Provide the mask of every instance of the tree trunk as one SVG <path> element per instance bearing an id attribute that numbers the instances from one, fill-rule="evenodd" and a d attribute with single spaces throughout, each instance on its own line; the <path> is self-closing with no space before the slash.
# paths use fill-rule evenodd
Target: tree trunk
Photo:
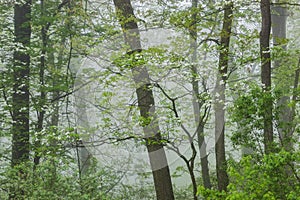
<path id="1" fill-rule="evenodd" d="M 138 105 L 140 110 L 140 114 L 142 118 L 149 122 L 144 124 L 143 127 L 144 134 L 146 138 L 146 144 L 153 175 L 157 200 L 173 200 L 174 198 L 171 179 L 166 156 L 161 139 L 161 135 L 158 120 L 155 115 L 155 104 L 148 71 L 145 66 L 133 66 L 132 70 L 133 78 L 136 84 L 136 92 L 138 100 Z M 130 47 L 130 52 L 127 54 L 138 53 L 142 51 L 140 41 L 140 37 L 135 15 L 134 15 L 132 6 L 130 0 L 114 0 L 114 5 L 115 5 L 118 18 L 123 30 L 125 41 Z"/>
<path id="2" fill-rule="evenodd" d="M 47 44 L 47 31 L 45 27 L 45 25 L 42 25 L 41 33 L 42 43 L 40 61 L 39 70 L 40 92 L 40 96 L 38 100 L 38 115 L 38 119 L 36 131 L 38 132 L 42 131 L 44 123 L 44 118 L 45 112 L 44 108 L 43 108 L 46 102 L 45 82 L 45 76 L 44 78 L 46 63 L 46 59 L 45 59 Z M 40 162 L 40 157 L 39 152 L 40 151 L 36 150 L 34 158 L 34 162 L 35 166 L 39 164 Z M 44 4 L 44 0 L 41 0 L 40 2 L 41 16 L 44 17 L 44 10 L 45 12 Z M 34 148 L 37 149 L 40 147 L 40 138 L 34 143 Z"/>
<path id="3" fill-rule="evenodd" d="M 270 46 L 270 39 L 271 23 L 270 0 L 261 0 L 260 5 L 262 21 L 261 27 L 260 38 L 260 43 L 261 65 L 261 77 L 263 92 L 267 94 L 263 101 L 264 113 L 263 117 L 264 123 L 264 141 L 265 153 L 269 153 L 272 151 L 273 139 L 273 126 L 272 122 L 273 120 L 272 111 L 273 103 L 271 98 L 269 97 L 271 92 L 271 69 Z"/>
<path id="4" fill-rule="evenodd" d="M 227 76 L 228 67 L 229 49 L 231 32 L 233 8 L 233 2 L 228 2 L 225 6 L 222 31 L 221 34 L 220 52 L 219 59 L 219 66 L 217 80 L 215 88 L 216 97 L 215 101 L 215 142 L 216 166 L 218 185 L 218 190 L 222 191 L 226 189 L 229 183 L 227 172 L 226 173 L 227 168 L 225 152 L 225 105 L 224 107 L 225 99 L 225 85 L 228 77 Z"/>
<path id="5" fill-rule="evenodd" d="M 31 30 L 30 22 L 31 8 L 31 0 L 28 0 L 21 3 L 16 3 L 14 6 L 14 32 L 16 48 L 13 55 L 13 83 L 12 106 L 12 126 L 11 130 L 12 136 L 12 154 L 11 165 L 13 168 L 17 166 L 25 163 L 29 161 L 30 144 L 29 127 L 29 89 L 30 57 L 28 50 L 30 44 Z M 14 199 L 18 198 L 23 195 L 24 195 L 25 191 L 17 186 L 12 186 L 9 195 L 9 199 Z M 21 167 L 18 171 L 21 179 L 25 179 L 26 177 L 24 170 Z"/>
<path id="6" fill-rule="evenodd" d="M 298 87 L 299 77 L 299 65 L 295 71 L 295 74 L 282 75 L 281 72 L 286 69 L 286 70 L 290 70 L 288 60 L 291 59 L 284 56 L 280 56 L 275 58 L 274 63 L 274 69 L 279 70 L 278 75 L 279 77 L 276 83 L 276 87 L 278 87 L 281 92 L 281 96 L 277 104 L 277 109 L 279 109 L 278 124 L 279 125 L 278 132 L 282 147 L 287 151 L 293 152 L 294 148 L 293 135 L 296 127 L 295 120 L 295 105 L 289 106 L 290 103 L 292 101 L 296 101 L 298 95 L 296 91 Z M 285 42 L 286 36 L 286 23 L 288 15 L 288 9 L 281 5 L 275 5 L 271 6 L 272 16 L 271 14 L 272 28 L 272 33 L 274 46 L 279 46 L 283 52 L 287 49 Z M 284 170 L 286 178 L 294 176 L 293 173 L 294 163 L 291 162 L 286 165 Z M 290 186 L 294 185 L 294 181 L 290 180 L 289 181 Z M 284 197 L 284 191 L 282 191 L 280 196 Z M 294 91 L 290 92 L 292 91 L 288 88 L 293 88 Z M 292 97 L 290 102 L 291 95 Z"/>
<path id="7" fill-rule="evenodd" d="M 76 148 L 78 155 L 78 160 L 79 176 L 80 180 L 82 176 L 87 175 L 90 168 L 91 168 L 93 157 L 89 150 L 88 149 L 85 145 L 85 137 L 84 133 L 86 132 L 87 133 L 90 125 L 89 125 L 87 109 L 88 109 L 87 104 L 86 98 L 89 94 L 88 95 L 89 88 L 88 90 L 89 85 L 88 85 L 84 87 L 75 92 L 76 113 L 77 123 L 76 121 L 77 128 L 77 132 L 79 135 L 79 139 L 81 136 L 81 139 L 77 145 Z M 86 79 L 85 81 L 83 77 L 78 76 L 78 72 L 77 70 L 73 72 L 73 77 L 76 77 L 76 82 L 75 80 L 74 88 L 78 88 L 82 85 L 86 83 Z"/>
<path id="8" fill-rule="evenodd" d="M 12 165 L 13 167 L 22 163 L 29 161 L 29 93 L 29 83 L 30 61 L 30 56 L 28 52 L 28 48 L 30 44 L 31 30 L 30 22 L 31 8 L 31 0 L 27 0 L 20 3 L 16 3 L 14 6 L 14 29 L 15 43 L 22 46 L 22 48 L 16 48 L 13 56 L 14 60 L 13 67 L 13 85 L 12 108 L 12 117 L 13 121 L 12 126 Z"/>
<path id="9" fill-rule="evenodd" d="M 208 163 L 208 156 L 206 150 L 206 144 L 204 134 L 204 130 L 205 118 L 208 113 L 205 112 L 204 114 L 205 115 L 200 118 L 200 112 L 202 107 L 204 103 L 200 98 L 199 100 L 199 81 L 197 80 L 198 72 L 196 64 L 197 60 L 197 12 L 193 9 L 197 9 L 198 4 L 198 0 L 193 0 L 192 3 L 192 21 L 193 26 L 190 27 L 190 40 L 191 38 L 190 48 L 192 52 L 192 59 L 191 57 L 192 66 L 191 70 L 192 72 L 192 76 L 193 98 L 193 107 L 195 120 L 197 128 L 197 136 L 200 155 L 201 166 L 201 170 L 203 182 L 205 188 L 211 188 L 211 184 L 210 179 Z"/>
<path id="10" fill-rule="evenodd" d="M 280 91 L 282 91 L 282 95 L 279 100 L 277 106 L 279 110 L 279 117 L 278 122 L 279 126 L 278 130 L 280 139 L 283 147 L 287 150 L 293 150 L 292 136 L 295 129 L 293 108 L 288 105 L 290 103 L 290 99 L 289 95 L 293 94 L 288 88 L 292 88 L 295 84 L 293 83 L 293 77 L 289 75 L 287 76 L 283 76 L 284 81 L 281 80 L 282 76 L 281 74 L 279 74 L 280 78 L 277 85 Z M 271 14 L 272 26 L 272 33 L 274 46 L 278 46 L 282 48 L 282 51 L 286 51 L 286 46 L 283 42 L 286 38 L 286 22 L 288 14 L 287 8 L 278 4 L 277 6 L 271 6 L 272 16 Z M 274 69 L 286 68 L 287 58 L 282 56 L 278 58 L 275 58 L 274 65 Z M 297 71 L 295 72 L 295 76 L 297 76 Z M 298 85 L 297 81 L 296 82 L 296 87 Z M 297 77 L 294 78 L 296 81 Z"/>
<path id="11" fill-rule="evenodd" d="M 53 108 L 51 115 L 50 122 L 50 126 L 53 127 L 52 131 L 58 131 L 57 129 L 59 122 L 59 101 L 58 99 L 60 95 L 60 91 L 57 89 L 55 91 L 51 92 L 51 98 L 53 102 L 52 106 Z M 55 187 L 55 183 L 57 179 L 57 165 L 54 158 L 51 158 L 51 165 L 52 163 L 50 174 L 51 172 L 51 179 L 49 184 L 50 188 L 54 188 Z M 55 69 L 55 71 L 60 70 L 61 70 L 60 67 L 55 64 L 55 56 L 53 51 L 50 51 L 48 55 L 48 59 L 50 63 Z M 58 82 L 59 78 L 57 74 L 55 73 L 51 73 L 52 80 L 51 81 L 52 88 L 58 88 Z M 62 57 L 63 53 L 61 48 L 58 54 L 58 63 L 62 63 Z M 55 140 L 53 140 L 51 146 L 56 146 L 57 144 Z M 52 41 L 49 41 L 50 45 L 51 44 L 50 42 Z"/>

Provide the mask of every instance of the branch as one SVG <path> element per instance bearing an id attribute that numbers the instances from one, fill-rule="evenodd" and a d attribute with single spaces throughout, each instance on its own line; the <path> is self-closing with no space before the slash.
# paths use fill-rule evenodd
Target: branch
<path id="1" fill-rule="evenodd" d="M 121 141 L 125 141 L 127 140 L 139 138 L 140 139 L 146 139 L 142 137 L 128 136 L 129 137 L 121 138 L 107 138 L 102 140 L 94 141 L 82 141 L 82 139 L 78 139 L 77 141 L 71 143 L 67 143 L 65 146 L 65 147 L 74 148 L 78 148 L 95 147 L 100 146 L 104 144 L 111 144 L 116 143 Z M 50 145 L 53 146 L 59 146 L 57 145 Z"/>
<path id="2" fill-rule="evenodd" d="M 190 167 L 189 162 L 189 161 L 180 151 L 178 147 L 174 145 L 175 144 L 170 142 L 168 143 L 172 146 L 166 146 L 166 148 L 171 150 L 176 153 L 179 157 L 183 159 L 187 166 Z"/>
<path id="3" fill-rule="evenodd" d="M 60 11 L 61 8 L 66 5 L 71 1 L 69 0 L 63 0 L 63 2 L 62 3 L 58 5 L 57 10 L 58 11 Z"/>
<path id="4" fill-rule="evenodd" d="M 282 5 L 295 6 L 300 6 L 300 4 L 299 3 L 295 3 L 281 2 L 273 2 L 275 3 L 271 3 L 271 5 Z"/>
<path id="5" fill-rule="evenodd" d="M 80 87 L 76 88 L 73 90 L 62 95 L 55 98 L 51 100 L 51 103 L 55 103 L 54 102 L 61 99 L 62 98 L 67 97 L 67 96 L 72 94 L 77 91 L 81 89 L 92 82 L 93 81 L 95 80 L 91 80 L 81 85 Z"/>
<path id="6" fill-rule="evenodd" d="M 176 108 L 176 104 L 175 102 L 178 98 L 179 97 L 173 98 L 171 98 L 165 91 L 157 82 L 156 84 L 153 84 L 157 87 L 158 87 L 167 98 L 168 99 L 172 102 L 172 107 L 171 109 L 174 113 L 176 118 L 179 119 L 179 116 Z M 189 139 L 189 142 L 192 144 L 193 143 L 193 139 L 194 135 L 192 136 L 182 123 L 180 121 L 180 125 L 183 130 L 187 135 Z"/>
<path id="7" fill-rule="evenodd" d="M 53 13 L 52 17 L 54 17 L 59 13 L 63 6 L 64 6 L 68 4 L 70 0 L 63 0 L 63 2 L 58 5 L 56 12 Z M 51 25 L 51 24 L 49 21 L 45 27 L 45 33 L 47 33 Z"/>
<path id="8" fill-rule="evenodd" d="M 220 44 L 219 40 L 210 38 L 206 38 L 208 39 L 201 40 L 198 46 L 202 45 L 204 42 L 210 41 L 214 42 L 218 45 L 220 45 Z"/>

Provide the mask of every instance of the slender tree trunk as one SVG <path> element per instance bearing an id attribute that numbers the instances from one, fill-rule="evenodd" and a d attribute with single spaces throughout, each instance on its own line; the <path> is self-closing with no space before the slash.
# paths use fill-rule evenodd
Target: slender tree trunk
<path id="1" fill-rule="evenodd" d="M 12 166 L 15 166 L 24 162 L 29 161 L 29 93 L 29 84 L 30 62 L 30 56 L 28 52 L 28 48 L 30 44 L 31 30 L 30 22 L 31 8 L 31 0 L 27 0 L 14 4 L 14 29 L 15 41 L 18 45 L 22 45 L 22 48 L 16 48 L 13 56 L 14 60 L 13 69 L 13 79 L 14 83 L 13 87 L 12 106 L 12 116 L 13 120 L 12 127 Z"/>
<path id="2" fill-rule="evenodd" d="M 60 66 L 59 68 L 55 63 L 55 56 L 53 51 L 51 51 L 50 53 L 49 51 L 48 57 L 49 61 L 54 68 L 54 70 L 55 72 L 51 74 L 52 79 L 51 82 L 53 88 L 56 88 L 56 90 L 52 92 L 51 97 L 53 101 L 54 101 L 53 103 L 52 105 L 53 109 L 51 114 L 50 125 L 52 128 L 51 132 L 52 131 L 57 131 L 57 129 L 59 122 L 59 100 L 56 100 L 55 102 L 54 100 L 59 98 L 60 94 L 60 91 L 57 89 L 59 84 L 57 81 L 59 80 L 59 78 L 56 72 L 58 70 L 60 70 Z M 55 187 L 55 183 L 57 179 L 57 171 L 56 162 L 54 158 L 51 158 L 51 164 L 52 164 L 50 173 L 51 173 L 50 189 Z M 62 59 L 63 51 L 62 48 L 59 52 L 58 57 L 58 63 L 62 63 Z M 57 145 L 55 141 L 53 141 L 51 145 L 55 146 Z"/>
<path id="3" fill-rule="evenodd" d="M 89 127 L 89 124 L 87 112 L 87 103 L 86 98 L 89 95 L 87 91 L 90 91 L 86 88 L 89 86 L 85 86 L 79 90 L 75 93 L 75 97 L 77 118 L 76 126 L 77 124 L 77 132 L 79 135 L 84 137 L 84 132 L 88 132 L 87 131 Z M 77 149 L 79 162 L 78 161 L 79 175 L 80 178 L 85 175 L 86 175 L 92 164 L 92 160 L 93 156 L 92 155 L 89 151 L 84 144 L 84 138 L 82 138 L 77 145 Z M 75 71 L 73 76 L 76 77 L 76 82 L 75 80 L 74 88 L 78 88 L 83 84 L 84 84 L 86 80 L 85 81 L 82 77 L 78 76 L 78 71 Z"/>
<path id="4" fill-rule="evenodd" d="M 38 115 L 38 119 L 36 131 L 39 132 L 43 129 L 44 121 L 45 109 L 44 111 L 43 105 L 45 105 L 46 101 L 45 82 L 45 76 L 44 78 L 45 71 L 46 59 L 45 59 L 47 44 L 47 31 L 45 27 L 45 25 L 42 25 L 41 33 L 42 43 L 42 47 L 40 59 L 39 73 L 40 89 L 40 96 L 38 102 L 39 102 L 38 109 L 39 107 Z M 40 162 L 40 156 L 38 150 L 36 150 L 34 158 L 34 162 L 35 166 L 39 164 Z M 40 2 L 41 16 L 44 17 L 44 0 L 41 0 Z M 35 148 L 38 149 L 40 145 L 40 140 L 37 140 L 34 145 Z"/>
<path id="5" fill-rule="evenodd" d="M 51 93 L 51 98 L 53 102 L 52 106 L 53 108 L 51 115 L 50 126 L 54 127 L 58 127 L 60 114 L 59 113 L 59 100 L 60 92 L 57 88 L 59 87 L 59 83 L 57 83 L 57 80 L 61 79 L 57 76 L 56 72 L 55 72 L 51 74 L 52 79 L 51 82 L 53 88 L 55 88 L 57 89 L 52 92 Z M 54 52 L 50 52 L 49 56 L 49 60 L 50 60 L 53 67 L 54 67 L 54 71 L 61 70 L 60 68 L 59 70 L 55 63 L 55 59 Z M 62 60 L 62 58 L 58 56 L 58 60 Z M 62 50 L 60 53 L 62 54 Z M 56 145 L 55 143 L 54 145 Z"/>
<path id="6" fill-rule="evenodd" d="M 195 64 L 197 61 L 197 12 L 193 9 L 197 9 L 198 4 L 198 0 L 193 0 L 192 3 L 192 21 L 193 26 L 190 27 L 190 40 L 191 38 L 190 48 L 192 52 L 192 56 L 191 60 L 193 64 L 191 69 L 192 73 L 193 100 L 193 107 L 195 120 L 197 128 L 197 136 L 200 155 L 201 166 L 201 170 L 203 182 L 205 188 L 211 188 L 211 184 L 210 179 L 208 163 L 208 156 L 206 150 L 206 144 L 204 134 L 204 132 L 205 116 L 204 116 L 200 118 L 200 112 L 202 107 L 204 103 L 200 98 L 199 100 L 199 82 L 197 78 L 198 74 L 197 65 Z M 206 111 L 204 115 L 208 114 L 206 113 Z"/>
<path id="7" fill-rule="evenodd" d="M 53 104 L 53 111 L 51 114 L 51 126 L 56 127 L 58 126 L 59 122 L 60 115 L 59 112 L 59 97 L 61 93 L 62 92 L 58 89 L 60 84 L 62 84 L 57 81 L 61 79 L 59 74 L 56 72 L 62 70 L 63 60 L 64 44 L 66 40 L 64 36 L 61 40 L 61 43 L 59 51 L 58 50 L 57 64 L 55 63 L 56 57 L 55 59 L 54 51 L 51 51 L 49 54 L 49 60 L 51 63 L 51 64 L 53 67 L 51 75 L 52 78 L 51 83 L 52 87 L 56 89 L 52 92 L 51 96 Z M 49 41 L 50 45 L 52 45 L 51 41 Z"/>
<path id="8" fill-rule="evenodd" d="M 194 200 L 198 200 L 197 193 L 197 184 L 196 177 L 194 171 L 194 162 L 196 155 L 196 149 L 193 144 L 192 148 L 193 152 L 192 158 L 191 159 L 187 159 L 184 155 L 181 154 L 177 148 L 177 152 L 175 149 L 175 151 L 184 161 L 185 162 L 188 169 L 192 184 L 193 192 L 193 198 Z"/>
<path id="9" fill-rule="evenodd" d="M 192 184 L 193 192 L 193 196 L 194 200 L 196 200 L 198 199 L 197 194 L 197 183 L 195 173 L 194 171 L 196 154 L 197 154 L 196 148 L 194 144 L 194 134 L 190 134 L 183 124 L 180 125 L 183 131 L 185 132 L 190 144 L 192 154 L 190 158 L 185 157 L 182 153 L 181 155 L 179 148 L 175 146 L 176 145 L 171 143 L 171 146 L 173 147 L 166 147 L 174 151 L 179 157 L 183 159 L 184 163 L 185 162 L 188 169 Z M 179 115 L 177 110 L 175 100 L 176 102 L 176 98 L 171 98 L 159 85 L 158 83 L 157 85 L 165 95 L 168 99 L 172 101 L 172 109 L 177 119 L 180 119 Z"/>
<path id="10" fill-rule="evenodd" d="M 261 27 L 260 38 L 260 43 L 261 65 L 261 78 L 263 90 L 266 94 L 267 98 L 264 98 L 264 109 L 265 109 L 263 118 L 264 122 L 264 139 L 265 153 L 269 153 L 272 151 L 273 139 L 273 121 L 272 110 L 273 104 L 272 100 L 269 96 L 271 91 L 271 70 L 270 47 L 270 39 L 271 23 L 270 0 L 261 0 L 260 5 L 262 21 Z"/>
<path id="11" fill-rule="evenodd" d="M 151 121 L 143 125 L 143 129 L 146 140 L 146 144 L 153 175 L 156 194 L 156 198 L 159 200 L 173 200 L 174 198 L 170 173 L 166 156 L 161 140 L 161 136 L 158 119 L 155 115 L 155 104 L 148 71 L 145 66 L 133 66 L 132 70 L 133 78 L 136 84 L 136 92 L 138 100 L 138 104 L 140 111 L 140 115 L 147 121 Z M 114 4 L 116 8 L 117 15 L 123 30 L 125 41 L 130 46 L 130 50 L 129 54 L 142 52 L 140 38 L 137 22 L 130 0 L 114 0 Z"/>
<path id="12" fill-rule="evenodd" d="M 225 105 L 224 107 L 225 99 L 225 86 L 227 79 L 229 52 L 230 41 L 232 21 L 233 17 L 233 2 L 228 2 L 225 6 L 222 31 L 221 33 L 221 37 L 219 61 L 219 66 L 217 80 L 215 88 L 216 97 L 215 108 L 215 142 L 216 166 L 218 185 L 218 190 L 222 191 L 226 189 L 229 183 L 227 172 L 226 173 L 227 168 L 225 152 Z"/>

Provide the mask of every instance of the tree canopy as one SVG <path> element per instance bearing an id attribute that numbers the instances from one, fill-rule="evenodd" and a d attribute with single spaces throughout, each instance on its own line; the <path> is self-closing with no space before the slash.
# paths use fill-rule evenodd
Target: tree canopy
<path id="1" fill-rule="evenodd" d="M 251 1 L 229 0 L 184 0 L 176 1 L 156 0 L 152 1 L 122 0 L 103 1 L 83 0 L 9 0 L 0 2 L 0 126 L 0 199 L 150 199 L 164 200 L 183 199 L 217 199 L 232 200 L 237 199 L 298 200 L 300 192 L 299 105 L 300 43 L 299 31 L 300 3 L 295 0 L 269 0 Z"/>

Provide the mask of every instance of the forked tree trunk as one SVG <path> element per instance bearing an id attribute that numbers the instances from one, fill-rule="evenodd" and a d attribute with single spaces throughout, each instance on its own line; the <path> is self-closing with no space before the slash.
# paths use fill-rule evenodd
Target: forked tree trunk
<path id="1" fill-rule="evenodd" d="M 263 119 L 264 123 L 264 143 L 265 153 L 269 153 L 272 151 L 273 139 L 273 119 L 272 112 L 273 102 L 271 98 L 269 97 L 271 92 L 271 69 L 270 46 L 270 39 L 271 23 L 270 0 L 261 0 L 260 5 L 262 22 L 261 26 L 260 39 L 260 43 L 261 65 L 261 77 L 263 92 L 267 94 L 268 97 L 263 99 L 264 111 Z"/>
<path id="2" fill-rule="evenodd" d="M 220 53 L 219 58 L 219 64 L 217 80 L 215 88 L 216 97 L 215 102 L 215 146 L 216 162 L 216 166 L 218 186 L 218 190 L 223 191 L 221 190 L 226 190 L 229 183 L 228 175 L 226 170 L 227 170 L 226 158 L 225 153 L 225 105 L 224 107 L 225 101 L 225 85 L 228 77 L 227 76 L 228 69 L 229 51 L 230 40 L 233 15 L 233 2 L 227 2 L 224 8 L 225 8 L 223 20 L 223 25 L 221 33 Z"/>
<path id="3" fill-rule="evenodd" d="M 152 170 L 157 200 L 173 200 L 174 198 L 170 173 L 166 156 L 161 139 L 161 135 L 158 120 L 155 114 L 155 104 L 149 76 L 147 68 L 144 66 L 133 66 L 132 69 L 133 78 L 136 84 L 136 92 L 141 116 L 147 123 L 143 125 L 143 129 L 146 140 L 146 145 Z M 134 14 L 130 0 L 114 0 L 117 15 L 124 34 L 125 41 L 130 47 L 130 51 L 127 55 L 138 53 L 142 51 L 141 47 L 139 29 L 138 31 L 137 20 Z"/>

